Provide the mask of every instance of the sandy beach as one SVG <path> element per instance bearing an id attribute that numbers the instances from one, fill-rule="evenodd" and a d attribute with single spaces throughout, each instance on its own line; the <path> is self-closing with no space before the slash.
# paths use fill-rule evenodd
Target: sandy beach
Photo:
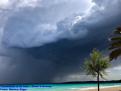
<path id="1" fill-rule="evenodd" d="M 121 91 L 121 87 L 109 87 L 107 88 L 100 88 L 100 91 Z M 82 89 L 84 90 L 73 90 L 76 91 L 97 91 L 97 89 L 90 89 L 86 90 Z"/>

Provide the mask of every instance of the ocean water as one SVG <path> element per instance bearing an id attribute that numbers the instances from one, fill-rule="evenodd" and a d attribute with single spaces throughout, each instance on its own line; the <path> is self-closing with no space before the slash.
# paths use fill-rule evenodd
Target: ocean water
<path id="1" fill-rule="evenodd" d="M 92 83 L 94 84 L 89 83 L 91 84 L 87 83 L 83 83 L 85 84 L 38 84 L 24 85 L 0 85 L 0 91 L 72 91 L 80 89 L 84 90 L 82 89 L 88 89 L 97 88 L 97 84 L 95 83 L 96 84 Z M 104 83 L 99 85 L 101 86 L 99 87 L 110 87 L 117 86 L 121 86 L 121 83 Z"/>

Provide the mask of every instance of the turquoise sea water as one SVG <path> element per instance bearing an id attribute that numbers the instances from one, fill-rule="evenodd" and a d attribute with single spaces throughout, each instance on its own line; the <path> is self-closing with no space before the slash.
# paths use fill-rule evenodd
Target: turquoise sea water
<path id="1" fill-rule="evenodd" d="M 74 91 L 76 89 L 81 89 L 85 88 L 83 89 L 88 88 L 97 87 L 97 84 L 93 84 L 89 83 L 91 84 L 39 84 L 25 85 L 0 85 L 0 91 Z M 99 87 L 112 86 L 119 86 L 120 85 L 121 87 L 121 83 L 104 83 L 99 85 L 101 86 Z"/>

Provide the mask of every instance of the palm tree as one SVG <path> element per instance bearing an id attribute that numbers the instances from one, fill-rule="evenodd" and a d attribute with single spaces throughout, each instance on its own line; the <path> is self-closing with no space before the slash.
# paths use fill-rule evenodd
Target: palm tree
<path id="1" fill-rule="evenodd" d="M 105 69 L 109 67 L 110 66 L 109 59 L 109 58 L 104 57 L 101 52 L 96 49 L 94 49 L 90 55 L 91 56 L 87 59 L 85 59 L 84 66 L 85 71 L 87 74 L 88 75 L 92 75 L 93 77 L 97 77 L 98 87 L 98 91 L 99 91 L 99 82 L 100 78 L 99 80 L 100 77 L 104 79 L 104 75 L 106 74 Z"/>
<path id="2" fill-rule="evenodd" d="M 110 38 L 110 45 L 109 50 L 111 50 L 110 55 L 110 60 L 116 59 L 117 57 L 121 55 L 121 26 L 117 28 L 116 29 L 113 33 L 113 37 Z"/>

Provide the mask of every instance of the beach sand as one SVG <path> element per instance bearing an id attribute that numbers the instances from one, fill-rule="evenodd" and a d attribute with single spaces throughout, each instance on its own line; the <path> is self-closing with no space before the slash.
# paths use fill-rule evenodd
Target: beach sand
<path id="1" fill-rule="evenodd" d="M 121 87 L 110 87 L 108 88 L 100 88 L 100 91 L 121 91 Z M 88 90 L 73 90 L 76 91 L 99 91 L 96 89 L 90 89 Z"/>

